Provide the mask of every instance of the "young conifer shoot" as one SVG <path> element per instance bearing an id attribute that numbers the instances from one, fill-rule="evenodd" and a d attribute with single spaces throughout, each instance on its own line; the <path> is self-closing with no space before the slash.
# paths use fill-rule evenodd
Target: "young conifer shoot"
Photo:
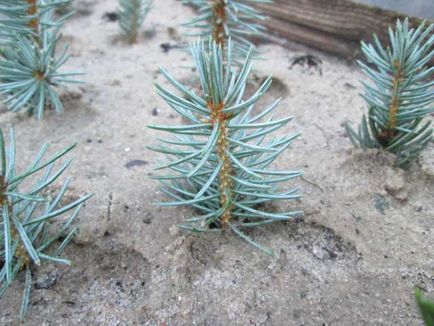
<path id="1" fill-rule="evenodd" d="M 396 155 L 396 165 L 405 168 L 412 160 L 416 159 L 433 138 L 433 133 L 430 121 L 423 121 L 430 112 L 434 112 L 432 105 L 434 101 L 433 81 L 434 67 L 429 68 L 427 64 L 434 56 L 434 35 L 430 32 L 434 31 L 434 24 L 427 27 L 423 23 L 416 29 L 410 28 L 407 18 L 404 22 L 397 21 L 395 30 L 389 29 L 389 34 L 391 46 L 385 48 L 374 34 L 374 44 L 369 44 L 362 42 L 362 50 L 367 59 L 368 63 L 358 62 L 362 69 L 369 78 L 371 83 L 364 83 L 364 92 L 363 96 L 369 107 L 367 119 L 364 115 L 357 132 L 348 125 L 346 127 L 347 133 L 355 146 L 363 148 L 382 148 Z"/>
<path id="2" fill-rule="evenodd" d="M 8 147 L 5 143 L 3 134 L 0 129 L 0 196 L 1 202 L 0 235 L 0 297 L 1 299 L 13 281 L 21 271 L 25 271 L 25 286 L 20 313 L 21 320 L 25 317 L 29 304 L 32 285 L 32 273 L 35 267 L 51 262 L 69 265 L 69 261 L 60 257 L 63 251 L 77 232 L 77 227 L 73 224 L 84 202 L 91 196 L 88 195 L 69 203 L 65 203 L 65 194 L 71 179 L 66 179 L 55 196 L 50 196 L 51 185 L 60 177 L 72 161 L 68 160 L 59 167 L 54 166 L 75 146 L 72 146 L 48 159 L 43 159 L 49 147 L 44 145 L 27 170 L 21 172 L 15 171 L 15 137 L 11 128 Z"/>
<path id="3" fill-rule="evenodd" d="M 119 23 L 122 35 L 127 38 L 129 43 L 132 44 L 136 43 L 137 41 L 139 30 L 142 25 L 152 6 L 153 0 L 119 0 L 119 7 L 118 11 Z"/>
<path id="4" fill-rule="evenodd" d="M 56 47 L 60 38 L 60 30 L 66 21 L 73 13 L 69 13 L 59 18 L 55 19 L 55 10 L 68 4 L 71 0 L 58 0 L 54 1 L 40 0 L 11 0 L 6 4 L 0 4 L 0 27 L 4 41 L 0 55 L 0 95 L 5 98 L 5 103 L 13 112 L 24 111 L 34 115 L 39 119 L 43 117 L 44 111 L 50 104 L 58 113 L 64 109 L 55 88 L 61 84 L 78 82 L 73 77 L 80 73 L 70 72 L 61 72 L 60 69 L 69 58 L 67 45 L 60 53 L 56 53 Z"/>
<path id="5" fill-rule="evenodd" d="M 182 2 L 192 5 L 198 9 L 199 15 L 188 22 L 184 24 L 184 26 L 199 30 L 188 34 L 192 36 L 198 36 L 206 39 L 211 36 L 216 42 L 224 48 L 230 37 L 233 43 L 233 59 L 242 61 L 246 56 L 253 44 L 247 37 L 258 36 L 263 34 L 266 28 L 257 23 L 266 19 L 266 17 L 251 5 L 262 3 L 272 3 L 272 0 L 185 0 Z"/>
<path id="6" fill-rule="evenodd" d="M 221 229 L 229 229 L 256 247 L 272 255 L 272 251 L 254 241 L 244 233 L 245 229 L 260 226 L 279 221 L 285 221 L 302 214 L 298 210 L 278 213 L 263 211 L 258 207 L 274 200 L 287 200 L 299 198 L 298 189 L 279 191 L 276 184 L 301 176 L 300 171 L 283 171 L 275 170 L 269 167 L 299 134 L 276 137 L 268 137 L 272 132 L 285 126 L 292 118 L 273 119 L 272 113 L 279 103 L 280 98 L 256 114 L 252 114 L 256 103 L 266 92 L 273 80 L 269 76 L 251 97 L 243 99 L 247 81 L 252 65 L 252 47 L 248 52 L 244 64 L 238 70 L 232 63 L 232 44 L 228 41 L 226 60 L 223 60 L 222 46 L 212 40 L 207 44 L 201 42 L 191 45 L 191 51 L 199 74 L 202 94 L 198 94 L 179 83 L 164 70 L 161 72 L 178 92 L 179 96 L 157 84 L 158 93 L 174 111 L 189 121 L 189 124 L 176 126 L 154 125 L 148 127 L 168 132 L 174 135 L 173 139 L 159 138 L 162 144 L 150 149 L 165 154 L 168 158 L 168 163 L 156 169 L 169 172 L 153 178 L 160 180 L 164 187 L 163 191 L 175 201 L 160 203 L 164 206 L 188 205 L 202 213 L 185 221 L 180 227 L 193 232 L 214 231 Z"/>

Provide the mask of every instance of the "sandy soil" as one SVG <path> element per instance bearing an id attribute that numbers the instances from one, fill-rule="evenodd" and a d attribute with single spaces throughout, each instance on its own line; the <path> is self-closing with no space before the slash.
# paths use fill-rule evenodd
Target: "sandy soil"
<path id="1" fill-rule="evenodd" d="M 305 170 L 304 178 L 286 185 L 302 187 L 305 197 L 297 203 L 276 203 L 272 209 L 282 209 L 288 205 L 305 211 L 305 219 L 253 230 L 249 236 L 278 252 L 277 259 L 270 259 L 232 234 L 194 236 L 178 231 L 174 225 L 193 214 L 188 208 L 161 208 L 151 204 L 165 199 L 154 181 L 148 179 L 157 158 L 144 147 L 152 143 L 158 133 L 145 127 L 150 123 L 178 123 L 182 122 L 156 94 L 152 83 L 165 82 L 158 70 L 161 65 L 181 81 L 188 82 L 194 78 L 188 55 L 175 48 L 166 53 L 160 46 L 163 42 L 175 45 L 183 41 L 178 26 L 194 13 L 174 0 L 157 1 L 145 24 L 145 31 L 137 45 L 129 46 L 118 38 L 118 25 L 102 17 L 116 8 L 116 0 L 76 0 L 78 12 L 65 28 L 64 40 L 70 43 L 73 56 L 65 68 L 86 70 L 85 85 L 64 91 L 65 112 L 61 116 L 50 112 L 42 122 L 2 111 L 0 126 L 15 125 L 23 165 L 30 160 L 44 140 L 51 142 L 53 152 L 75 142 L 80 144 L 73 154 L 75 161 L 68 173 L 74 177 L 71 195 L 95 193 L 80 216 L 81 231 L 65 254 L 75 263 L 69 268 L 48 266 L 36 272 L 28 325 L 418 325 L 422 325 L 413 299 L 412 288 L 417 285 L 434 295 L 434 202 L 434 146 L 426 151 L 420 163 L 405 171 L 393 167 L 393 158 L 378 151 L 361 152 L 353 149 L 341 126 L 346 119 L 358 124 L 364 104 L 359 95 L 361 73 L 357 68 L 337 59 L 294 46 L 260 45 L 267 59 L 257 63 L 251 87 L 270 73 L 276 79 L 264 103 L 283 95 L 279 116 L 293 115 L 295 119 L 282 133 L 302 132 L 302 136 L 277 162 L 278 167 Z M 0 304 L 0 325 L 12 324 L 19 309 L 23 280 L 19 277 Z M 323 61 L 319 68 L 297 65 L 290 68 L 294 58 L 306 54 L 313 54 Z"/>

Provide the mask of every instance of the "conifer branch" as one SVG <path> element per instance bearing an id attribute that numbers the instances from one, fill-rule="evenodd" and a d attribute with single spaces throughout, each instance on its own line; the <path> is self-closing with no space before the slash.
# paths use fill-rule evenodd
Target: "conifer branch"
<path id="1" fill-rule="evenodd" d="M 62 84 L 78 82 L 73 78 L 81 73 L 60 73 L 60 69 L 69 58 L 67 45 L 60 53 L 55 52 L 60 35 L 60 30 L 65 22 L 73 13 L 68 13 L 57 19 L 53 18 L 55 10 L 69 4 L 71 0 L 11 0 L 9 4 L 0 6 L 0 28 L 2 32 L 2 37 L 6 40 L 2 46 L 0 58 L 0 95 L 4 97 L 4 101 L 13 112 L 24 111 L 34 115 L 39 119 L 43 117 L 45 109 L 50 105 L 58 112 L 63 111 L 63 106 L 56 91 L 56 87 Z"/>
<path id="2" fill-rule="evenodd" d="M 56 168 L 56 165 L 60 159 L 76 146 L 72 146 L 52 157 L 44 160 L 48 145 L 43 146 L 36 158 L 24 172 L 18 173 L 15 169 L 16 156 L 15 137 L 11 128 L 9 139 L 9 146 L 5 145 L 3 134 L 0 129 L 0 162 L 1 166 L 0 181 L 0 210 L 1 214 L 0 223 L 0 298 L 2 298 L 7 289 L 20 271 L 26 271 L 26 281 L 20 316 L 23 320 L 28 309 L 32 284 L 32 272 L 35 266 L 39 266 L 47 262 L 52 262 L 69 265 L 69 261 L 60 257 L 62 253 L 77 231 L 77 227 L 73 223 L 84 203 L 91 195 L 82 197 L 68 204 L 62 204 L 70 182 L 68 178 L 54 197 L 48 196 L 51 185 L 60 178 L 71 162 L 71 159 Z"/>
<path id="3" fill-rule="evenodd" d="M 190 122 L 188 125 L 172 126 L 160 125 L 151 125 L 150 128 L 171 133 L 175 137 L 173 140 L 161 139 L 163 145 L 149 148 L 166 155 L 169 162 L 157 168 L 169 173 L 153 177 L 163 183 L 163 191 L 174 200 L 160 204 L 166 206 L 189 205 L 203 213 L 185 221 L 180 227 L 186 230 L 197 232 L 213 230 L 217 228 L 229 228 L 245 240 L 270 253 L 270 251 L 255 242 L 244 233 L 243 229 L 264 225 L 274 222 L 288 220 L 302 213 L 297 211 L 271 213 L 261 210 L 258 206 L 274 200 L 290 200 L 299 198 L 298 189 L 279 191 L 276 184 L 301 176 L 301 171 L 278 171 L 268 168 L 298 135 L 287 135 L 275 138 L 266 137 L 272 132 L 286 125 L 292 118 L 274 120 L 271 114 L 277 106 L 278 100 L 257 115 L 251 114 L 257 101 L 263 96 L 271 84 L 271 77 L 266 79 L 254 95 L 244 100 L 244 91 L 251 68 L 252 48 L 250 49 L 243 65 L 238 69 L 232 63 L 232 45 L 229 39 L 227 46 L 227 54 L 224 59 L 222 46 L 211 40 L 208 45 L 200 41 L 190 47 L 200 78 L 202 93 L 197 94 L 179 83 L 164 70 L 161 71 L 179 95 L 157 84 L 157 92 L 175 111 Z"/>
<path id="4" fill-rule="evenodd" d="M 267 18 L 253 6 L 258 3 L 272 3 L 272 0 L 184 0 L 183 2 L 196 7 L 199 15 L 183 25 L 187 27 L 199 30 L 188 35 L 201 37 L 205 39 L 211 37 L 220 45 L 224 48 L 230 37 L 232 41 L 234 59 L 241 62 L 246 56 L 250 48 L 254 46 L 248 37 L 263 35 L 265 29 L 259 22 Z"/>
<path id="5" fill-rule="evenodd" d="M 433 130 L 429 121 L 424 122 L 424 118 L 434 111 L 432 105 L 434 101 L 434 83 L 432 79 L 434 72 L 434 67 L 429 68 L 427 64 L 434 55 L 434 37 L 431 33 L 434 29 L 434 24 L 426 27 L 424 22 L 416 29 L 410 28 L 407 18 L 404 22 L 398 20 L 394 31 L 389 27 L 390 47 L 384 48 L 375 34 L 373 44 L 362 43 L 362 50 L 370 64 L 359 62 L 360 66 L 371 82 L 363 83 L 364 89 L 363 97 L 369 106 L 368 117 L 364 116 L 357 132 L 348 125 L 346 126 L 347 132 L 354 145 L 363 148 L 373 148 L 380 147 L 396 155 L 396 162 L 398 166 L 404 167 L 419 156 L 422 151 L 433 139 Z"/>
<path id="6" fill-rule="evenodd" d="M 138 32 L 150 10 L 151 10 L 153 1 L 151 0 L 119 0 L 119 7 L 118 11 L 119 19 L 119 25 L 123 36 L 125 36 L 130 44 L 133 44 L 137 42 Z"/>

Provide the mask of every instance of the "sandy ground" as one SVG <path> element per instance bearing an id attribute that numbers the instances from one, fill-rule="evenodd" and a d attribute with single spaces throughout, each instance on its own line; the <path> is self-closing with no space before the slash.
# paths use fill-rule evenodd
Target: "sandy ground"
<path id="1" fill-rule="evenodd" d="M 434 295 L 434 221 L 433 217 L 434 169 L 434 146 L 426 151 L 420 163 L 405 171 L 393 167 L 393 158 L 377 151 L 362 152 L 353 149 L 341 125 L 346 119 L 358 124 L 364 104 L 359 95 L 361 73 L 357 68 L 339 60 L 307 49 L 274 45 L 260 45 L 267 59 L 257 63 L 251 87 L 270 73 L 276 80 L 263 103 L 270 103 L 275 97 L 283 96 L 278 116 L 292 115 L 296 119 L 279 133 L 302 132 L 302 136 L 276 163 L 280 168 L 305 170 L 304 178 L 283 186 L 301 186 L 305 197 L 297 203 L 276 203 L 272 209 L 292 208 L 305 210 L 305 220 L 282 223 L 252 231 L 249 236 L 277 252 L 277 259 L 270 259 L 230 233 L 191 235 L 178 231 L 174 225 L 193 214 L 188 208 L 161 208 L 151 204 L 166 199 L 149 177 L 157 157 L 144 147 L 152 143 L 159 132 L 146 129 L 148 123 L 183 123 L 156 95 L 153 84 L 164 81 L 157 67 L 163 66 L 181 81 L 188 82 L 194 79 L 189 56 L 176 48 L 165 54 L 160 46 L 163 42 L 174 45 L 184 41 L 175 35 L 179 25 L 194 13 L 174 0 L 157 1 L 145 24 L 144 32 L 137 45 L 129 46 L 118 38 L 118 25 L 102 16 L 116 9 L 116 0 L 76 1 L 78 12 L 65 28 L 64 39 L 70 43 L 73 56 L 65 69 L 86 70 L 85 85 L 64 91 L 65 112 L 61 116 L 50 112 L 42 122 L 2 111 L 0 127 L 14 124 L 19 144 L 18 154 L 23 164 L 29 161 L 43 142 L 50 141 L 53 152 L 75 142 L 79 145 L 72 155 L 75 159 L 69 174 L 74 177 L 70 195 L 75 196 L 91 192 L 95 193 L 80 216 L 81 231 L 65 254 L 75 263 L 69 268 L 49 266 L 36 271 L 28 325 L 399 325 L 422 325 L 412 294 L 413 286 L 420 286 L 429 294 Z M 12 324 L 19 309 L 23 280 L 19 277 L 0 304 L 0 325 Z M 290 69 L 293 59 L 303 54 L 313 54 L 323 61 L 319 68 L 296 65 Z"/>

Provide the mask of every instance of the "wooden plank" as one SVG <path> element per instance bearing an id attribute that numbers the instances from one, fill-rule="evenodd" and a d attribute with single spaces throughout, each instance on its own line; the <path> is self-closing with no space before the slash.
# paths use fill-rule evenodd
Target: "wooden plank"
<path id="1" fill-rule="evenodd" d="M 403 19 L 407 16 L 395 12 L 345 0 L 274 0 L 274 4 L 258 4 L 259 9 L 264 12 L 270 17 L 264 24 L 270 32 L 286 39 L 325 51 L 349 59 L 354 59 L 360 55 L 360 40 L 368 41 L 372 40 L 372 34 L 376 33 L 382 41 L 388 41 L 387 32 L 388 25 L 394 25 L 398 18 Z M 423 20 L 415 17 L 409 17 L 412 26 L 418 26 Z M 430 63 L 434 64 L 434 60 Z"/>

